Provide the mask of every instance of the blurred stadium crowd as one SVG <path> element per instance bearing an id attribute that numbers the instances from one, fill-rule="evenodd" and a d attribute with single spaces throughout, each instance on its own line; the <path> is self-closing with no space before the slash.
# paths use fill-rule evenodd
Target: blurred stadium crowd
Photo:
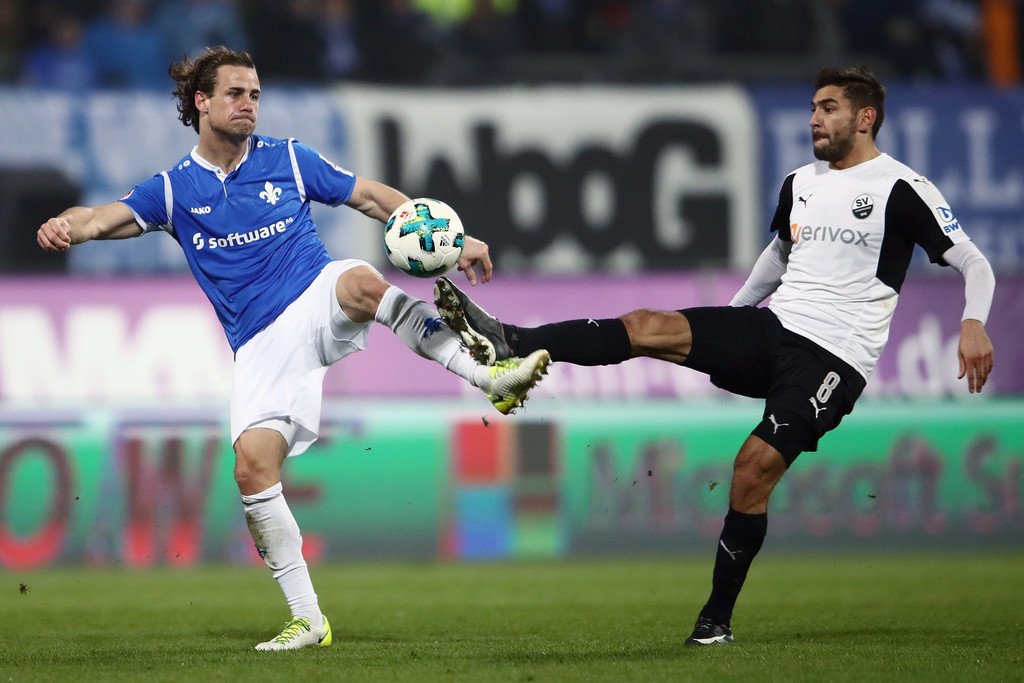
<path id="1" fill-rule="evenodd" d="M 693 82 L 717 80 L 764 81 L 806 80 L 813 64 L 865 61 L 886 78 L 1012 84 L 1020 83 L 1021 34 L 1016 23 L 1023 0 L 76 0 L 0 0 L 0 82 L 69 90 L 168 87 L 167 63 L 206 45 L 221 43 L 253 52 L 265 80 L 317 83 L 340 81 L 436 85 L 496 85 L 514 82 Z"/>

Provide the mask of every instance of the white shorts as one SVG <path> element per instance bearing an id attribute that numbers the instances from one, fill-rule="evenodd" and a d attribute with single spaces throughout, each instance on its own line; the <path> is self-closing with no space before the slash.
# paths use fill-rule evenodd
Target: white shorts
<path id="1" fill-rule="evenodd" d="M 324 377 L 329 366 L 344 357 L 367 347 L 370 322 L 356 323 L 349 319 L 338 304 L 335 285 L 341 273 L 359 266 L 373 267 L 361 260 L 348 259 L 329 263 L 303 293 L 269 325 L 244 344 L 235 354 L 231 411 L 231 434 L 232 445 L 246 428 L 263 427 L 280 431 L 288 444 L 288 456 L 301 454 L 318 438 Z"/>

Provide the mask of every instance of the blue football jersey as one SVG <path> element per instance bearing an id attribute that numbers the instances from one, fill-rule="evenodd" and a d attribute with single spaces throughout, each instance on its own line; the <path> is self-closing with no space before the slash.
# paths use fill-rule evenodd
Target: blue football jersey
<path id="1" fill-rule="evenodd" d="M 183 250 L 192 273 L 215 308 L 231 346 L 235 351 L 272 321 L 303 292 L 330 260 L 310 213 L 311 200 L 334 206 L 347 202 L 355 184 L 355 175 L 325 159 L 311 148 L 296 141 L 252 135 L 246 155 L 233 171 L 226 174 L 197 155 L 197 147 L 170 169 L 136 186 L 122 201 L 130 207 L 143 231 L 163 230 L 174 236 Z"/>

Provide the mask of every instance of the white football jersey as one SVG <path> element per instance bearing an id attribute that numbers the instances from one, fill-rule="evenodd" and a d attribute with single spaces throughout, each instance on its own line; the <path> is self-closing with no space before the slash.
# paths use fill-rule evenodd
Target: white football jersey
<path id="1" fill-rule="evenodd" d="M 937 188 L 903 164 L 885 154 L 845 170 L 832 169 L 824 160 L 799 168 L 785 179 L 771 228 L 792 245 L 787 268 L 769 305 L 784 327 L 811 340 L 855 367 L 866 379 L 870 376 L 887 340 L 890 323 L 915 245 L 922 245 L 932 262 L 947 266 L 941 255 L 956 243 L 969 240 Z"/>

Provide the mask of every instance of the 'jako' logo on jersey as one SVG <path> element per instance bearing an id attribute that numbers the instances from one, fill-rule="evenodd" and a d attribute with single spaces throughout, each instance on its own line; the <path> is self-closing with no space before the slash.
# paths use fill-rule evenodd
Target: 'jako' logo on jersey
<path id="1" fill-rule="evenodd" d="M 803 226 L 793 223 L 791 227 L 791 240 L 793 244 L 810 241 L 837 242 L 849 245 L 869 247 L 867 239 L 869 233 L 843 228 L 834 228 L 830 226 Z"/>
<path id="2" fill-rule="evenodd" d="M 210 214 L 212 210 L 210 206 L 203 206 L 201 207 L 190 207 L 190 212 L 194 214 L 198 214 L 203 215 Z"/>
<path id="3" fill-rule="evenodd" d="M 943 225 L 942 230 L 947 234 L 957 231 L 961 229 L 958 221 L 952 212 L 948 207 L 938 206 L 935 210 L 940 219 L 940 221 Z"/>
<path id="4" fill-rule="evenodd" d="M 852 204 L 851 210 L 854 216 L 859 219 L 865 219 L 873 212 L 873 200 L 868 194 L 862 194 L 855 198 Z"/>

